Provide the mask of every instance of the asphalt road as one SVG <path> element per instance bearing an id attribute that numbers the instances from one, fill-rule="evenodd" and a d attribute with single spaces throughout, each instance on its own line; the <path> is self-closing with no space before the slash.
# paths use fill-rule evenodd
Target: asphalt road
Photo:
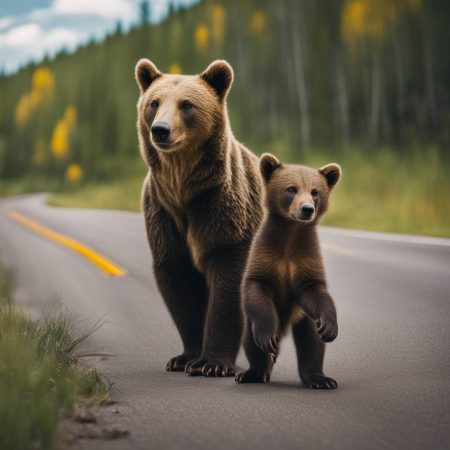
<path id="1" fill-rule="evenodd" d="M 192 378 L 180 373 L 166 373 L 166 361 L 181 350 L 179 338 L 157 289 L 151 270 L 151 257 L 144 234 L 143 220 L 138 213 L 52 208 L 45 205 L 41 194 L 0 201 L 0 257 L 16 274 L 17 301 L 38 313 L 60 304 L 76 318 L 78 325 L 89 325 L 102 318 L 104 324 L 94 334 L 89 344 L 92 350 L 112 354 L 96 362 L 113 383 L 112 397 L 129 406 L 130 436 L 122 440 L 79 444 L 87 448 L 269 449 L 284 448 L 326 449 L 433 449 L 448 448 L 450 437 L 450 398 L 448 386 L 450 379 L 450 239 L 419 238 L 324 228 L 320 231 L 331 291 L 337 304 L 340 333 L 336 341 L 328 345 L 325 365 L 326 373 L 338 380 L 339 388 L 335 391 L 318 391 L 301 388 L 298 380 L 294 348 L 290 337 L 284 339 L 270 385 L 236 385 L 233 379 Z M 6 206 L 52 229 L 76 239 L 99 251 L 127 270 L 127 276 L 107 277 L 81 255 L 35 233 L 7 215 Z M 248 363 L 241 354 L 237 363 L 243 368 Z"/>

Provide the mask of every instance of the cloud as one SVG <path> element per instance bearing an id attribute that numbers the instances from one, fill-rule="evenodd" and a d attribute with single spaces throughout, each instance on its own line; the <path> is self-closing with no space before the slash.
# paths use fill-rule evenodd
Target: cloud
<path id="1" fill-rule="evenodd" d="M 79 42 L 80 38 L 76 32 L 67 28 L 57 27 L 50 30 L 45 30 L 39 25 L 35 23 L 29 23 L 12 28 L 0 36 L 0 50 L 4 58 L 7 63 L 5 69 L 9 71 L 26 62 L 43 58 L 45 54 L 53 55 L 63 47 L 69 50 L 74 49 Z"/>
<path id="2" fill-rule="evenodd" d="M 4 18 L 0 18 L 0 30 L 2 30 L 7 28 L 11 26 L 14 22 L 13 18 L 11 17 L 2 17 Z"/>
<path id="3" fill-rule="evenodd" d="M 102 17 L 111 18 L 136 19 L 136 3 L 125 0 L 75 0 L 55 0 L 52 6 L 52 10 L 56 13 L 74 15 L 96 15 Z"/>
<path id="4" fill-rule="evenodd" d="M 77 17 L 80 21 L 85 17 L 95 17 L 106 21 L 115 23 L 119 19 L 126 25 L 136 21 L 138 16 L 138 6 L 136 2 L 132 0 L 54 0 L 49 7 L 37 9 L 33 11 L 29 14 L 29 19 L 44 22 L 49 21 L 62 20 L 67 17 Z"/>
<path id="5" fill-rule="evenodd" d="M 131 0 L 53 0 L 49 6 L 32 10 L 25 14 L 14 17 L 4 17 L 0 19 L 0 52 L 5 71 L 11 72 L 30 61 L 37 61 L 41 59 L 47 54 L 52 56 L 63 48 L 71 50 L 92 37 L 100 38 L 113 29 L 118 19 L 126 27 L 137 21 L 138 15 L 137 1 Z"/>
<path id="6" fill-rule="evenodd" d="M 33 3 L 38 6 L 25 13 L 21 12 L 15 15 L 9 11 L 7 16 L 0 18 L 0 53 L 2 57 L 0 63 L 7 72 L 13 72 L 23 65 L 31 61 L 38 61 L 46 54 L 51 56 L 63 48 L 71 50 L 93 37 L 100 38 L 115 27 L 118 19 L 125 29 L 139 20 L 139 0 L 56 0 L 48 1 L 47 6 L 44 0 L 37 0 Z M 149 0 L 152 21 L 157 22 L 167 15 L 169 0 Z M 193 4 L 198 0 L 172 0 L 173 4 L 182 5 Z"/>

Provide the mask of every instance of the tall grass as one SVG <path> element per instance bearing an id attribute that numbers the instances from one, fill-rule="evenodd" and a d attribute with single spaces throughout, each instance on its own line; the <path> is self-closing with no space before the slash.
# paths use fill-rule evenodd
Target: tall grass
<path id="1" fill-rule="evenodd" d="M 290 152 L 285 148 L 272 147 L 267 149 L 286 161 L 301 163 L 317 167 L 332 161 L 338 162 L 342 167 L 344 176 L 332 195 L 330 210 L 325 217 L 323 223 L 327 225 L 372 230 L 434 235 L 439 236 L 450 236 L 450 167 L 448 157 L 434 149 L 426 149 L 422 151 L 415 149 L 399 154 L 388 149 L 369 152 L 343 151 L 339 152 L 315 151 L 301 160 L 287 156 Z M 142 174 L 123 177 L 113 182 L 86 185 L 77 190 L 52 196 L 49 203 L 57 206 L 88 207 L 131 210 L 138 211 L 140 207 L 139 199 L 145 170 Z"/>
<path id="2" fill-rule="evenodd" d="M 329 161 L 337 160 L 342 166 L 344 176 L 332 195 L 330 211 L 324 218 L 324 224 L 342 227 L 441 236 L 450 236 L 450 184 L 448 160 L 434 149 L 425 152 L 413 151 L 400 155 L 386 150 L 366 155 L 356 152 L 328 158 Z M 322 158 L 318 165 L 328 161 Z"/>
<path id="3" fill-rule="evenodd" d="M 82 364 L 77 357 L 77 351 L 81 343 L 89 336 L 89 332 L 75 337 L 70 319 L 62 314 L 37 321 L 33 321 L 22 311 L 13 305 L 7 288 L 3 284 L 0 295 L 0 449 L 19 450 L 34 448 L 53 449 L 57 438 L 59 418 L 64 411 L 70 411 L 78 398 L 102 399 L 107 395 L 108 386 L 104 379 L 97 371 Z M 0 268 L 0 283 L 4 279 Z"/>

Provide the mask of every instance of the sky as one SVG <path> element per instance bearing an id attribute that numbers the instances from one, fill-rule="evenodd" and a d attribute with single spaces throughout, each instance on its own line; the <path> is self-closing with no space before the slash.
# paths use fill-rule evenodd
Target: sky
<path id="1" fill-rule="evenodd" d="M 0 0 L 0 67 L 8 73 L 13 73 L 28 62 L 41 60 L 45 54 L 52 56 L 63 48 L 71 51 L 92 38 L 101 39 L 106 33 L 115 29 L 119 19 L 124 29 L 139 21 L 139 0 Z M 169 3 L 178 4 L 192 4 L 196 0 L 149 0 L 152 21 L 156 22 L 160 20 L 167 14 Z"/>

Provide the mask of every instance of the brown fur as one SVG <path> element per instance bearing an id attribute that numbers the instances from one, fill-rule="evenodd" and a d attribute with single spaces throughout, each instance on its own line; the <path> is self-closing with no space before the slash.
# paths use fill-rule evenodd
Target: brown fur
<path id="1" fill-rule="evenodd" d="M 211 376 L 233 375 L 242 329 L 242 320 L 240 308 L 240 285 L 250 243 L 262 217 L 261 186 L 257 158 L 233 137 L 229 124 L 226 105 L 226 97 L 233 79 L 232 68 L 224 61 L 215 61 L 200 75 L 176 75 L 162 74 L 149 60 L 138 61 L 135 74 L 142 93 L 138 103 L 138 132 L 141 152 L 150 169 L 144 184 L 142 199 L 148 238 L 153 255 L 155 276 L 160 290 L 181 336 L 184 352 L 168 361 L 167 370 L 185 370 L 191 375 L 201 374 Z M 170 135 L 163 144 L 154 139 L 154 126 L 162 122 L 170 127 Z"/>
<path id="2" fill-rule="evenodd" d="M 241 383 L 269 381 L 272 368 L 278 354 L 279 340 L 291 326 L 297 350 L 300 377 L 306 386 L 316 388 L 337 388 L 336 381 L 323 375 L 324 342 L 335 340 L 338 330 L 334 303 L 326 288 L 326 277 L 315 226 L 327 209 L 330 192 L 339 179 L 341 171 L 338 165 L 330 164 L 318 170 L 298 165 L 283 165 L 272 155 L 266 154 L 261 157 L 260 166 L 265 183 L 266 214 L 252 244 L 242 285 L 243 308 L 247 324 L 244 345 L 251 368 L 235 377 Z M 305 214 L 305 205 L 308 210 Z"/>

